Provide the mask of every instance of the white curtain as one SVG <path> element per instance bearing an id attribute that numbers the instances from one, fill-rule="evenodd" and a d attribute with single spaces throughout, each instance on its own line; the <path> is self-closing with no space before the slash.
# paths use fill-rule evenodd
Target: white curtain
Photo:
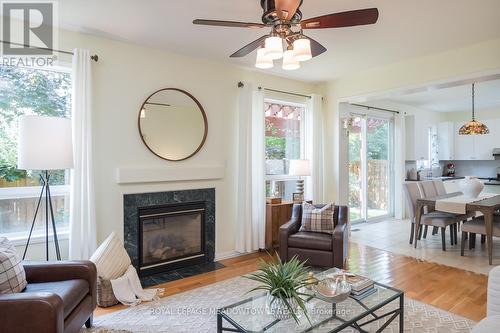
<path id="1" fill-rule="evenodd" d="M 311 161 L 311 178 L 306 189 L 309 189 L 313 202 L 319 204 L 324 203 L 324 194 L 323 165 L 324 161 L 323 140 L 324 140 L 323 129 L 322 98 L 320 95 L 313 94 L 309 100 L 307 105 L 305 129 L 306 145 L 305 154 L 307 159 Z"/>
<path id="2" fill-rule="evenodd" d="M 237 219 L 236 251 L 243 253 L 253 252 L 265 247 L 265 149 L 265 128 L 264 105 L 264 93 L 259 89 L 255 89 L 251 83 L 245 83 L 240 89 L 238 113 L 237 170 Z"/>
<path id="3" fill-rule="evenodd" d="M 394 127 L 395 131 L 394 136 L 394 180 L 395 184 L 394 193 L 394 208 L 395 218 L 402 219 L 404 215 L 404 211 L 403 184 L 405 177 L 405 116 L 403 112 L 394 115 Z"/>
<path id="4" fill-rule="evenodd" d="M 69 255 L 70 259 L 89 259 L 96 247 L 96 229 L 93 175 L 92 160 L 92 130 L 91 107 L 91 66 L 90 52 L 86 50 L 75 49 L 72 64 L 72 83 L 73 87 L 72 102 L 72 114 L 74 161 L 74 167 L 71 173 L 70 214 L 70 224 Z"/>

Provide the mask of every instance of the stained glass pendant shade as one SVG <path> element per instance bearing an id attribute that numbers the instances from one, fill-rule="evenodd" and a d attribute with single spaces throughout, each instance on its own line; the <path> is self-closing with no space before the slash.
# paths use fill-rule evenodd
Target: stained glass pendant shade
<path id="1" fill-rule="evenodd" d="M 472 84 L 472 120 L 464 124 L 459 130 L 459 135 L 481 135 L 488 134 L 489 130 L 487 126 L 479 121 L 475 120 L 475 84 Z"/>

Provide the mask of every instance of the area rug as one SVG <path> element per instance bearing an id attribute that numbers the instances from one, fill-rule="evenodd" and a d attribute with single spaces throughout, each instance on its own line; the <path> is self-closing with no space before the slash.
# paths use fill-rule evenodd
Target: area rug
<path id="1" fill-rule="evenodd" d="M 82 329 L 80 333 L 84 333 L 155 332 L 216 332 L 216 312 L 218 308 L 238 302 L 244 297 L 246 292 L 255 286 L 254 282 L 241 277 L 237 277 L 183 293 L 160 299 L 159 301 L 143 304 L 94 318 L 94 327 L 90 329 Z M 405 332 L 416 332 L 454 333 L 468 332 L 476 324 L 472 321 L 414 300 L 406 298 L 405 303 Z M 399 332 L 397 319 L 383 331 L 385 332 Z M 369 332 L 376 331 L 383 323 L 379 321 L 364 327 Z M 352 329 L 346 329 L 341 332 L 357 332 Z M 318 329 L 313 332 L 327 332 L 327 330 Z M 274 333 L 278 330 L 269 330 Z"/>

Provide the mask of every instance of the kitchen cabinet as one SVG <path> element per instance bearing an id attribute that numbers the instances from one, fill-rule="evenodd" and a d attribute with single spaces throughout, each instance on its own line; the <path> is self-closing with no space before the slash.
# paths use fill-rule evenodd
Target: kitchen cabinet
<path id="1" fill-rule="evenodd" d="M 454 160 L 454 136 L 455 130 L 453 122 L 441 122 L 437 124 L 438 146 L 438 157 L 440 161 Z"/>
<path id="2" fill-rule="evenodd" d="M 474 138 L 474 155 L 476 160 L 493 160 L 494 158 L 492 152 L 494 148 L 498 147 L 500 139 L 500 135 L 498 125 L 500 123 L 500 119 L 490 119 L 481 121 L 489 128 L 490 132 L 489 134 L 473 136 Z"/>
<path id="3" fill-rule="evenodd" d="M 492 152 L 494 148 L 500 145 L 499 140 L 500 142 L 500 119 L 492 119 L 488 120 L 481 120 L 490 130 L 490 134 L 480 135 L 459 135 L 458 132 L 463 123 L 464 122 L 455 122 L 454 127 L 455 134 L 454 137 L 454 160 L 493 160 Z"/>
<path id="4" fill-rule="evenodd" d="M 429 160 L 429 130 L 432 125 L 424 117 L 417 117 L 414 115 L 406 115 L 405 118 L 406 144 L 406 160 L 412 161 L 421 160 Z"/>
<path id="5" fill-rule="evenodd" d="M 475 160 L 474 151 L 474 136 L 468 135 L 459 135 L 458 132 L 463 124 L 462 122 L 454 122 L 454 160 Z"/>
<path id="6" fill-rule="evenodd" d="M 447 193 L 461 192 L 459 185 L 461 179 L 455 179 L 453 180 L 449 180 L 443 181 L 443 184 Z"/>

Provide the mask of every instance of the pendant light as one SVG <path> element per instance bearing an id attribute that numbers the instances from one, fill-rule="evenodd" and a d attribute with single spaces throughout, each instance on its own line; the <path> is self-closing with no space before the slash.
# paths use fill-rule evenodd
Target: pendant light
<path id="1" fill-rule="evenodd" d="M 487 126 L 479 121 L 475 120 L 475 85 L 473 82 L 472 87 L 472 120 L 463 125 L 459 130 L 459 135 L 480 135 L 489 134 L 489 130 Z"/>

